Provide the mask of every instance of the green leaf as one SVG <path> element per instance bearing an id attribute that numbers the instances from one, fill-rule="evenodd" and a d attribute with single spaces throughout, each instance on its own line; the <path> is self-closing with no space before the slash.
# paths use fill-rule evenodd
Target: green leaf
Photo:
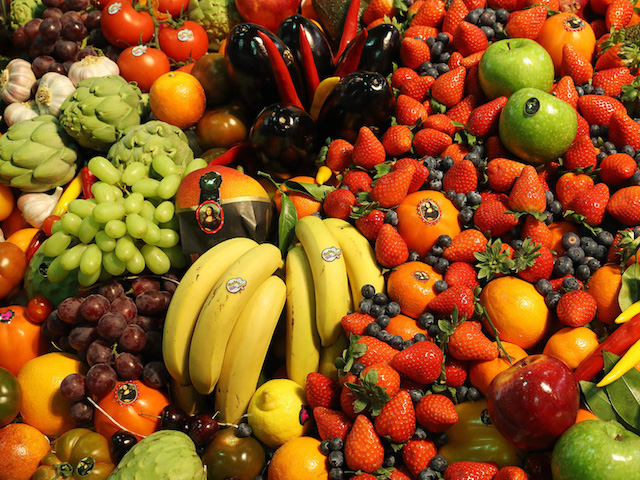
<path id="1" fill-rule="evenodd" d="M 633 368 L 620 378 L 605 387 L 606 392 L 613 408 L 623 421 L 636 433 L 640 433 L 640 371 Z M 615 365 L 619 360 L 618 356 L 606 351 L 602 353 L 605 360 L 605 368 Z"/>
<path id="2" fill-rule="evenodd" d="M 604 389 L 597 387 L 595 383 L 582 380 L 580 382 L 580 387 L 584 396 L 586 407 L 601 420 L 605 421 L 612 420 L 618 421 L 619 418 L 612 406 Z"/>
<path id="3" fill-rule="evenodd" d="M 376 172 L 373 178 L 375 181 L 379 178 L 392 171 L 392 168 L 390 164 L 386 163 L 382 163 L 374 166 L 374 168 Z"/>
<path id="4" fill-rule="evenodd" d="M 286 180 L 283 184 L 286 188 L 292 191 L 296 191 L 301 193 L 305 193 L 311 196 L 315 199 L 319 201 L 323 201 L 327 194 L 336 188 L 328 185 L 320 185 L 289 180 Z"/>
<path id="5" fill-rule="evenodd" d="M 281 194 L 281 210 L 278 221 L 278 239 L 279 241 L 278 246 L 283 255 L 287 252 L 295 233 L 295 227 L 298 219 L 296 210 L 293 203 L 286 193 Z"/>
<path id="6" fill-rule="evenodd" d="M 618 297 L 618 301 L 621 311 L 623 311 L 640 299 L 640 265 L 634 263 L 625 270 L 622 276 L 622 285 Z"/>
<path id="7" fill-rule="evenodd" d="M 442 332 L 443 332 L 448 335 L 452 335 L 454 333 L 455 329 L 451 323 L 452 322 L 450 322 L 446 320 L 438 320 L 438 326 Z"/>

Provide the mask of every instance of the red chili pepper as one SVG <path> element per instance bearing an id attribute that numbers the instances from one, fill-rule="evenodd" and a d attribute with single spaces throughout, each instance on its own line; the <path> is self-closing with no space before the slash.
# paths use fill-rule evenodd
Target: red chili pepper
<path id="1" fill-rule="evenodd" d="M 353 44 L 347 53 L 346 56 L 338 65 L 334 75 L 343 78 L 347 75 L 356 71 L 360 62 L 361 57 L 368 35 L 368 30 L 364 28 L 354 41 Z"/>
<path id="2" fill-rule="evenodd" d="M 258 31 L 258 34 L 262 40 L 267 50 L 271 65 L 274 74 L 279 95 L 282 101 L 288 103 L 292 104 L 304 110 L 294 85 L 289 71 L 280 52 L 270 37 L 263 32 Z"/>
<path id="3" fill-rule="evenodd" d="M 94 196 L 91 191 L 91 187 L 98 179 L 89 169 L 88 167 L 83 167 L 80 172 L 81 176 L 83 194 L 83 198 L 87 199 L 94 198 Z"/>
<path id="4" fill-rule="evenodd" d="M 309 98 L 313 98 L 316 89 L 320 82 L 314 57 L 303 25 L 300 25 L 299 36 L 299 40 L 302 59 L 302 65 L 307 87 Z"/>
<path id="5" fill-rule="evenodd" d="M 27 263 L 29 263 L 31 259 L 42 244 L 47 238 L 46 234 L 41 228 L 34 236 L 28 246 L 26 251 L 26 255 Z"/>
<path id="6" fill-rule="evenodd" d="M 574 377 L 577 381 L 584 380 L 588 381 L 592 380 L 595 375 L 602 370 L 604 364 L 602 352 L 605 350 L 617 355 L 621 355 L 640 339 L 640 314 L 637 314 L 630 320 L 619 327 L 610 334 L 589 356 L 585 358 L 574 372 Z"/>
<path id="7" fill-rule="evenodd" d="M 356 36 L 357 32 L 360 4 L 360 0 L 351 0 L 347 13 L 339 46 L 336 58 L 340 57 L 347 46 Z"/>
<path id="8" fill-rule="evenodd" d="M 247 156 L 254 151 L 250 144 L 246 143 L 241 143 L 232 147 L 228 150 L 222 154 L 215 158 L 209 162 L 209 166 L 214 165 L 218 165 L 227 166 L 236 161 Z"/>

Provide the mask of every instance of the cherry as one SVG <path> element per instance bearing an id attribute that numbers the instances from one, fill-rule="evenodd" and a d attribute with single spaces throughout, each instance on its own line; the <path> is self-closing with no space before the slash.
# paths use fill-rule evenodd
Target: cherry
<path id="1" fill-rule="evenodd" d="M 161 429 L 168 430 L 177 430 L 185 433 L 189 433 L 189 417 L 186 412 L 177 406 L 171 405 L 166 405 L 161 412 Z"/>
<path id="2" fill-rule="evenodd" d="M 217 420 L 210 414 L 199 414 L 191 417 L 189 421 L 189 435 L 196 444 L 201 446 L 205 446 L 209 444 L 219 430 L 219 425 Z"/>

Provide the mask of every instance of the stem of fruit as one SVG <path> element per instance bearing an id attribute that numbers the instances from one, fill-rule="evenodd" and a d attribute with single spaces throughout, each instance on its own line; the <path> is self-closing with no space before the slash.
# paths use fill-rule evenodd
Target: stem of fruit
<path id="1" fill-rule="evenodd" d="M 358 22 L 358 16 L 360 5 L 360 0 L 351 0 L 347 13 L 339 46 L 338 51 L 335 58 L 339 59 L 349 43 L 356 37 Z"/>
<path id="2" fill-rule="evenodd" d="M 511 357 L 502 344 L 498 334 L 497 330 L 489 316 L 488 312 L 484 306 L 481 306 L 482 313 L 488 322 L 496 340 L 499 349 L 501 354 L 509 363 L 509 364 L 513 364 L 513 357 Z"/>
<path id="3" fill-rule="evenodd" d="M 147 436 L 138 434 L 125 427 L 118 422 L 107 412 L 95 402 L 92 398 L 87 396 L 86 399 L 90 404 L 104 415 L 117 427 L 134 435 L 143 438 Z"/>

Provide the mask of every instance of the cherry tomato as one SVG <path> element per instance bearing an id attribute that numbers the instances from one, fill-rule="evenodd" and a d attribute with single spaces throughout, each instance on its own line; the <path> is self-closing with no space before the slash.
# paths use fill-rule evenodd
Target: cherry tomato
<path id="1" fill-rule="evenodd" d="M 143 92 L 148 92 L 156 79 L 165 73 L 170 72 L 170 63 L 166 54 L 161 50 L 141 45 L 130 47 L 122 51 L 118 58 L 117 64 L 120 69 L 120 75 L 128 81 L 135 81 Z"/>
<path id="2" fill-rule="evenodd" d="M 570 44 L 591 62 L 595 50 L 596 40 L 594 32 L 589 23 L 570 12 L 565 12 L 551 16 L 546 20 L 536 41 L 545 48 L 552 58 L 556 72 L 557 74 L 561 66 L 563 45 Z"/>
<path id="3" fill-rule="evenodd" d="M 0 299 L 9 294 L 13 289 L 21 283 L 26 269 L 27 263 L 25 254 L 21 248 L 14 244 L 9 242 L 0 242 Z"/>
<path id="4" fill-rule="evenodd" d="M 196 136 L 199 144 L 203 150 L 208 150 L 212 148 L 228 148 L 246 139 L 249 131 L 244 120 L 244 115 L 241 109 L 236 106 L 225 106 L 210 110 L 205 112 L 203 116 L 198 122 L 196 128 Z"/>
<path id="5" fill-rule="evenodd" d="M 53 234 L 52 233 L 51 229 L 54 223 L 62 217 L 55 215 L 51 215 L 46 218 L 45 219 L 42 226 L 42 229 L 47 236 L 51 236 Z"/>
<path id="6" fill-rule="evenodd" d="M 0 428 L 12 422 L 16 417 L 20 409 L 22 396 L 22 390 L 17 378 L 4 368 L 0 368 Z"/>
<path id="7" fill-rule="evenodd" d="M 207 34 L 204 28 L 200 25 L 192 21 L 186 21 L 181 27 L 175 28 L 167 26 L 160 31 L 158 38 L 160 49 L 167 54 L 167 56 L 176 62 L 184 62 L 190 59 L 196 60 L 206 54 L 208 49 L 209 43 Z"/>
<path id="8" fill-rule="evenodd" d="M 41 334 L 42 327 L 30 321 L 26 315 L 26 309 L 21 306 L 14 305 L 0 309 L 0 367 L 4 368 L 16 376 L 26 362 L 46 352 L 46 345 Z"/>
<path id="9" fill-rule="evenodd" d="M 27 304 L 27 308 L 26 312 L 28 317 L 32 322 L 40 324 L 44 323 L 53 309 L 52 302 L 47 298 L 43 296 L 37 296 L 32 298 L 31 298 Z"/>
<path id="10" fill-rule="evenodd" d="M 190 0 L 158 0 L 154 2 L 154 8 L 160 12 L 165 12 L 170 14 L 174 18 L 178 18 L 182 12 L 187 12 L 189 3 Z"/>
<path id="11" fill-rule="evenodd" d="M 154 23 L 153 19 L 149 13 L 145 11 L 137 11 L 132 5 L 129 0 L 113 0 L 105 6 L 101 20 L 101 29 L 106 39 L 113 45 L 123 49 L 128 47 L 146 43 L 150 41 L 154 32 Z"/>

